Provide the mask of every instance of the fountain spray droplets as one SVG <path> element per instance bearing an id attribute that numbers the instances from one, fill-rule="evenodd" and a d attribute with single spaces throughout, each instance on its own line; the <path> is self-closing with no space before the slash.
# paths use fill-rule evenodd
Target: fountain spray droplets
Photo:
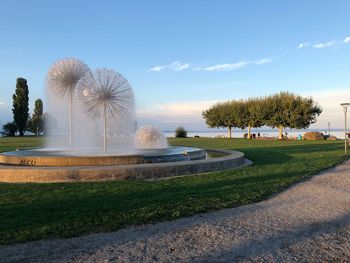
<path id="1" fill-rule="evenodd" d="M 57 95 L 64 96 L 68 93 L 73 93 L 79 80 L 89 71 L 89 67 L 85 63 L 78 59 L 74 58 L 66 58 L 57 61 L 52 65 L 48 72 L 47 79 L 47 83 L 49 88 L 53 90 Z"/>
<path id="2" fill-rule="evenodd" d="M 47 84 L 49 88 L 55 92 L 59 96 L 63 97 L 68 93 L 69 117 L 69 148 L 72 149 L 73 145 L 73 114 L 72 110 L 73 106 L 73 94 L 76 87 L 78 81 L 89 71 L 89 67 L 83 62 L 77 59 L 73 58 L 67 58 L 56 61 L 48 71 L 47 80 Z"/>
<path id="3" fill-rule="evenodd" d="M 107 150 L 106 142 L 107 138 L 107 116 L 119 116 L 132 113 L 134 108 L 134 97 L 133 92 L 128 82 L 121 74 L 109 69 L 98 69 L 94 72 L 90 72 L 80 79 L 77 85 L 77 99 L 83 112 L 88 116 L 93 119 L 99 118 L 103 115 L 104 123 L 104 152 L 108 151 Z"/>
<path id="4" fill-rule="evenodd" d="M 167 148 L 168 146 L 167 141 L 163 133 L 158 127 L 151 125 L 146 125 L 141 127 L 136 131 L 135 138 L 135 146 L 140 149 L 156 149 Z"/>
<path id="5" fill-rule="evenodd" d="M 128 82 L 121 74 L 109 69 L 97 69 L 95 72 L 86 74 L 77 84 L 77 98 L 79 105 L 84 113 L 93 119 L 100 118 L 106 108 L 106 114 L 113 116 L 117 114 L 118 115 L 132 113 L 134 106 L 134 97 L 132 89 Z"/>

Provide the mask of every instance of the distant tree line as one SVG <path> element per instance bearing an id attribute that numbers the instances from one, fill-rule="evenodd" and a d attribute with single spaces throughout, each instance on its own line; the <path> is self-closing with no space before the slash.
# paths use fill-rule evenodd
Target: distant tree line
<path id="1" fill-rule="evenodd" d="M 36 135 L 42 134 L 45 130 L 45 120 L 49 118 L 48 114 L 43 112 L 43 103 L 40 98 L 35 101 L 34 113 L 30 117 L 29 110 L 29 90 L 27 80 L 23 78 L 17 78 L 16 83 L 16 87 L 15 92 L 13 95 L 13 106 L 12 110 L 13 114 L 13 121 L 7 123 L 2 126 L 3 134 L 7 136 L 15 136 L 17 132 L 22 136 L 28 131 Z"/>
<path id="2" fill-rule="evenodd" d="M 202 112 L 202 115 L 205 120 L 207 125 L 212 128 L 228 128 L 229 139 L 231 135 L 232 128 L 248 129 L 248 138 L 251 138 L 251 128 L 256 127 L 269 126 L 273 128 L 279 128 L 279 138 L 283 139 L 283 128 L 291 128 L 300 129 L 309 127 L 310 124 L 315 123 L 316 117 L 320 115 L 323 109 L 310 97 L 304 97 L 287 92 L 281 92 L 276 94 L 264 97 L 251 98 L 244 100 L 232 100 L 215 104 L 210 108 Z"/>

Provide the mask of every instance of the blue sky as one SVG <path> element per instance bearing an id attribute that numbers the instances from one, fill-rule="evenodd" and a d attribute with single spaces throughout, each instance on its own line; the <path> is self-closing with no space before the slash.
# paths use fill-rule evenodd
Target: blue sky
<path id="1" fill-rule="evenodd" d="M 16 78 L 21 76 L 29 80 L 31 107 L 37 97 L 45 98 L 45 79 L 48 68 L 55 60 L 68 56 L 80 58 L 92 68 L 106 67 L 116 69 L 129 80 L 135 92 L 137 104 L 137 115 L 140 123 L 153 123 L 171 131 L 175 126 L 183 125 L 189 129 L 200 130 L 206 127 L 199 113 L 217 101 L 265 95 L 285 90 L 314 97 L 325 110 L 314 127 L 326 127 L 328 121 L 341 128 L 342 112 L 338 103 L 350 100 L 350 1 L 196 1 L 10 1 L 1 1 L 0 11 L 0 119 L 1 125 L 11 119 L 12 95 L 14 91 Z"/>

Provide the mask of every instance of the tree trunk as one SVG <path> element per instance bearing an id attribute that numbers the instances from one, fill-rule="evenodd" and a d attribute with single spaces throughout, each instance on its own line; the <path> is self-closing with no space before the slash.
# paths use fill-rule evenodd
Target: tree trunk
<path id="1" fill-rule="evenodd" d="M 283 133 L 282 135 L 283 131 L 283 126 L 279 126 L 279 137 L 277 138 L 282 139 L 283 139 Z"/>
<path id="2" fill-rule="evenodd" d="M 20 135 L 20 136 L 24 136 L 24 132 L 21 130 L 19 131 Z"/>
<path id="3" fill-rule="evenodd" d="M 228 127 L 228 138 L 231 139 L 232 137 L 232 132 L 231 134 L 232 128 L 233 127 Z"/>
<path id="4" fill-rule="evenodd" d="M 249 124 L 248 129 L 248 137 L 246 138 L 251 139 L 251 127 Z"/>

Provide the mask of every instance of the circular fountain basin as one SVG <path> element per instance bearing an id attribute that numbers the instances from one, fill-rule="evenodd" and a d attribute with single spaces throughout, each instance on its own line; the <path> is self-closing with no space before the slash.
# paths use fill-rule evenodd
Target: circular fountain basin
<path id="1" fill-rule="evenodd" d="M 205 158 L 206 154 L 205 150 L 197 148 L 187 147 L 170 147 L 168 148 L 160 149 L 124 150 L 112 150 L 107 153 L 101 153 L 94 151 L 65 151 L 41 149 L 15 151 L 0 153 L 0 164 L 10 165 L 33 166 L 101 166 L 116 165 L 131 164 L 154 163 L 184 161 L 203 159 Z"/>
<path id="2" fill-rule="evenodd" d="M 171 147 L 166 149 L 150 150 L 138 150 L 131 152 L 120 151 L 110 152 L 107 154 L 97 154 L 93 152 L 84 152 L 70 153 L 59 151 L 35 150 L 29 150 L 0 153 L 0 182 L 32 182 L 39 183 L 62 182 L 97 181 L 135 179 L 152 179 L 209 172 L 239 167 L 245 163 L 244 154 L 238 151 L 220 150 L 212 150 L 187 147 Z"/>

